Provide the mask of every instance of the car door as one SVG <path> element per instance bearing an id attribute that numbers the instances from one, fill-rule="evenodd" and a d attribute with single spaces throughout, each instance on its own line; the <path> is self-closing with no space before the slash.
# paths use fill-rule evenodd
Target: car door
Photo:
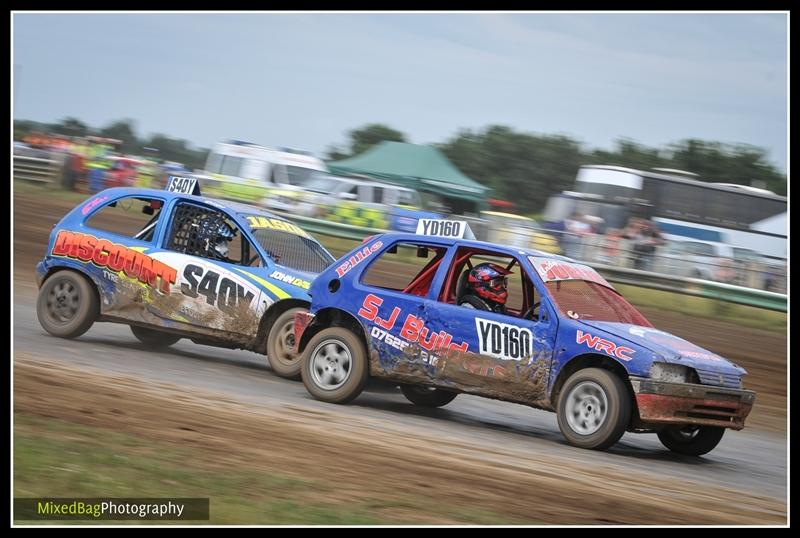
<path id="1" fill-rule="evenodd" d="M 100 193 L 81 209 L 84 219 L 79 226 L 58 231 L 52 254 L 71 263 L 80 263 L 84 271 L 97 282 L 101 300 L 101 311 L 104 316 L 116 319 L 158 324 L 160 320 L 149 315 L 147 307 L 151 299 L 169 293 L 176 276 L 174 269 L 159 262 L 154 255 L 157 246 L 156 233 L 161 227 L 165 216 L 162 212 L 165 197 L 134 194 L 114 197 Z M 82 248 L 70 248 L 71 244 Z"/>
<path id="2" fill-rule="evenodd" d="M 428 379 L 433 345 L 441 342 L 439 336 L 431 333 L 422 326 L 422 314 L 426 298 L 447 254 L 447 247 L 433 239 L 420 241 L 402 241 L 384 245 L 378 241 L 364 247 L 339 267 L 343 275 L 352 266 L 361 263 L 365 264 L 352 287 L 352 296 L 348 297 L 352 312 L 363 325 L 375 359 L 371 366 L 374 374 L 401 379 Z M 373 253 L 371 249 L 379 243 L 380 250 Z"/>
<path id="3" fill-rule="evenodd" d="M 241 269 L 263 264 L 252 244 L 231 215 L 223 210 L 188 200 L 180 200 L 175 203 L 162 244 L 163 249 L 154 256 L 177 270 L 177 278 L 169 301 L 160 301 L 159 315 L 190 327 L 196 332 L 207 334 L 222 331 L 250 337 L 256 334 L 261 315 L 267 307 L 269 300 L 259 287 L 243 275 Z M 218 237 L 233 234 L 232 240 L 226 242 L 227 255 L 222 256 Z"/>
<path id="4" fill-rule="evenodd" d="M 516 302 L 517 309 L 509 308 L 507 313 L 478 310 L 455 304 L 449 290 L 445 289 L 425 302 L 421 316 L 429 332 L 444 335 L 445 346 L 439 353 L 436 377 L 440 385 L 457 387 L 468 392 L 515 401 L 530 403 L 545 400 L 558 320 L 547 303 L 542 303 L 541 288 L 536 285 L 537 281 L 524 260 L 511 256 L 503 256 L 503 260 L 513 268 L 519 281 L 509 285 L 509 301 Z M 457 250 L 450 270 L 452 275 L 444 280 L 445 284 L 459 280 L 462 274 L 470 269 L 460 264 L 464 248 Z M 530 309 L 529 319 L 521 318 Z M 492 254 L 485 251 L 481 255 Z"/>

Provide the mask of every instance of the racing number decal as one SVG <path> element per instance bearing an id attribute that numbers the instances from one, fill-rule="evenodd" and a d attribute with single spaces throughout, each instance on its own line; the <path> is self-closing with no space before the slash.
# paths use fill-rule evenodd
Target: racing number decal
<path id="1" fill-rule="evenodd" d="M 246 289 L 241 285 L 226 277 L 221 278 L 219 273 L 211 270 L 207 270 L 198 265 L 189 264 L 184 268 L 183 277 L 187 282 L 181 283 L 181 290 L 184 295 L 193 298 L 203 295 L 209 305 L 215 306 L 224 312 L 232 315 L 239 305 L 250 305 L 255 296 L 253 292 Z"/>
<path id="2" fill-rule="evenodd" d="M 532 347 L 533 335 L 529 329 L 517 326 L 480 318 L 475 318 L 479 341 L 479 354 L 486 355 L 506 360 L 515 360 L 524 359 L 532 356 Z"/>

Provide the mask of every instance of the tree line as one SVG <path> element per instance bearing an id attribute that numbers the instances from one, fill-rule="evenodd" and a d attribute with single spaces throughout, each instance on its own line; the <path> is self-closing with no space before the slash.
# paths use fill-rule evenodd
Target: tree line
<path id="1" fill-rule="evenodd" d="M 479 130 L 461 130 L 444 142 L 433 145 L 441 150 L 457 168 L 473 179 L 492 188 L 494 197 L 513 202 L 519 211 L 530 213 L 540 212 L 550 196 L 573 188 L 578 169 L 583 165 L 614 165 L 646 170 L 657 168 L 677 169 L 698 174 L 700 180 L 748 185 L 766 189 L 785 196 L 787 191 L 787 177 L 770 163 L 765 149 L 746 144 L 724 144 L 719 142 L 688 139 L 655 149 L 626 138 L 618 140 L 612 150 L 586 148 L 577 140 L 567 136 L 522 132 L 503 125 L 491 125 Z M 348 132 L 349 147 L 333 146 L 328 150 L 328 159 L 337 160 L 356 155 L 382 140 L 408 142 L 406 134 L 383 124 L 371 124 Z"/>
<path id="2" fill-rule="evenodd" d="M 462 129 L 443 142 L 434 144 L 467 176 L 492 188 L 492 197 L 514 202 L 517 211 L 531 213 L 541 211 L 550 196 L 572 188 L 579 166 L 590 164 L 615 165 L 641 169 L 664 168 L 678 169 L 698 174 L 701 180 L 757 186 L 786 196 L 788 178 L 767 161 L 767 150 L 755 146 L 688 139 L 661 147 L 650 147 L 628 139 L 619 139 L 611 150 L 587 148 L 577 140 L 567 136 L 524 132 L 500 125 L 492 125 L 478 130 Z M 138 138 L 133 120 L 119 120 L 99 129 L 92 128 L 75 118 L 66 118 L 54 124 L 45 124 L 23 120 L 14 120 L 14 135 L 16 140 L 33 131 L 49 132 L 73 136 L 97 135 L 122 140 L 122 153 L 146 155 L 146 148 L 155 148 L 160 159 L 180 162 L 192 169 L 203 168 L 208 149 L 194 149 L 184 140 L 157 133 L 145 139 Z M 375 123 L 349 130 L 345 145 L 331 145 L 324 158 L 333 161 L 360 154 L 383 140 L 408 142 L 408 135 L 387 125 Z"/>
<path id="3" fill-rule="evenodd" d="M 192 169 L 200 169 L 204 167 L 208 152 L 208 148 L 193 148 L 186 140 L 173 138 L 167 135 L 159 133 L 153 134 L 148 137 L 139 138 L 135 129 L 135 121 L 128 119 L 115 121 L 102 128 L 94 128 L 73 117 L 67 117 L 55 123 L 44 123 L 27 120 L 14 120 L 14 140 L 22 140 L 26 135 L 34 132 L 58 134 L 73 137 L 100 136 L 120 140 L 121 144 L 118 149 L 120 153 L 133 155 L 150 156 L 162 161 L 172 161 L 181 163 Z"/>

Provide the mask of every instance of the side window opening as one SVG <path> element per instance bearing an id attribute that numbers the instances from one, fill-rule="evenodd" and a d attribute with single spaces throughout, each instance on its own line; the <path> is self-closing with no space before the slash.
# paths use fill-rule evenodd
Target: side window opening
<path id="1" fill-rule="evenodd" d="M 447 251 L 446 247 L 425 244 L 399 243 L 381 253 L 378 258 L 371 262 L 361 277 L 361 283 L 369 286 L 391 290 L 422 297 L 427 295 L 435 275 Z"/>
<path id="2" fill-rule="evenodd" d="M 386 188 L 379 186 L 372 186 L 372 193 L 371 202 L 378 204 L 386 204 Z"/>
<path id="3" fill-rule="evenodd" d="M 221 174 L 233 177 L 237 177 L 241 176 L 241 170 L 246 159 L 227 155 L 223 157 L 220 169 Z"/>
<path id="4" fill-rule="evenodd" d="M 489 263 L 497 265 L 512 272 L 506 276 L 505 287 L 507 295 L 500 313 L 515 317 L 523 317 L 528 314 L 527 319 L 540 319 L 540 314 L 544 312 L 541 308 L 532 309 L 540 302 L 539 295 L 530 279 L 517 259 L 515 257 L 463 247 L 457 251 L 439 298 L 440 302 L 452 304 L 462 304 L 468 295 L 475 295 L 475 292 L 468 283 L 469 274 L 478 265 Z"/>
<path id="5" fill-rule="evenodd" d="M 399 190 L 396 195 L 397 195 L 397 199 L 394 203 L 400 205 L 415 206 L 419 206 L 420 202 L 413 191 Z"/>
<path id="6" fill-rule="evenodd" d="M 272 169 L 272 182 L 277 184 L 282 183 L 288 183 L 289 181 L 288 173 L 285 165 L 279 165 L 275 164 Z"/>
<path id="7" fill-rule="evenodd" d="M 155 229 L 159 219 L 163 201 L 159 199 L 140 197 L 130 197 L 117 200 L 106 205 L 96 212 L 86 221 L 86 225 L 95 229 L 110 232 L 127 237 L 149 242 L 153 240 Z"/>
<path id="8" fill-rule="evenodd" d="M 256 250 L 242 234 L 233 220 L 223 213 L 217 210 L 186 202 L 180 202 L 174 210 L 172 222 L 165 248 L 185 254 L 229 263 L 253 266 L 254 263 L 261 263 Z"/>

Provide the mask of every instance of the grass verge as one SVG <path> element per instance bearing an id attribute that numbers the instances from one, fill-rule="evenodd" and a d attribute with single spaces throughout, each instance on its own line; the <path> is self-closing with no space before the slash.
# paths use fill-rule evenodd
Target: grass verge
<path id="1" fill-rule="evenodd" d="M 486 512 L 444 506 L 432 499 L 396 497 L 354 502 L 343 495 L 339 496 L 334 485 L 319 482 L 314 479 L 273 472 L 255 464 L 253 468 L 232 468 L 221 463 L 208 463 L 219 459 L 212 454 L 198 454 L 197 450 L 151 441 L 146 438 L 51 418 L 43 418 L 15 412 L 14 459 L 14 497 L 210 497 L 210 520 L 199 522 L 172 522 L 208 524 L 348 525 L 402 524 L 410 521 L 444 521 L 480 524 L 508 522 L 508 517 Z M 101 524 L 162 524 L 166 522 L 129 521 L 100 521 Z M 86 524 L 92 521 L 53 521 L 52 524 Z"/>
<path id="2" fill-rule="evenodd" d="M 14 194 L 29 194 L 43 196 L 54 197 L 63 200 L 72 201 L 76 204 L 85 200 L 90 196 L 90 194 L 77 192 L 63 189 L 58 183 L 45 184 L 20 180 L 16 180 L 12 182 Z"/>
<path id="3" fill-rule="evenodd" d="M 786 334 L 788 327 L 788 319 L 786 313 L 779 312 L 704 298 L 626 285 L 614 284 L 615 288 L 632 304 L 643 309 L 654 308 L 685 314 L 689 316 L 710 318 L 719 321 L 734 323 L 740 326 L 754 328 L 782 334 Z"/>

